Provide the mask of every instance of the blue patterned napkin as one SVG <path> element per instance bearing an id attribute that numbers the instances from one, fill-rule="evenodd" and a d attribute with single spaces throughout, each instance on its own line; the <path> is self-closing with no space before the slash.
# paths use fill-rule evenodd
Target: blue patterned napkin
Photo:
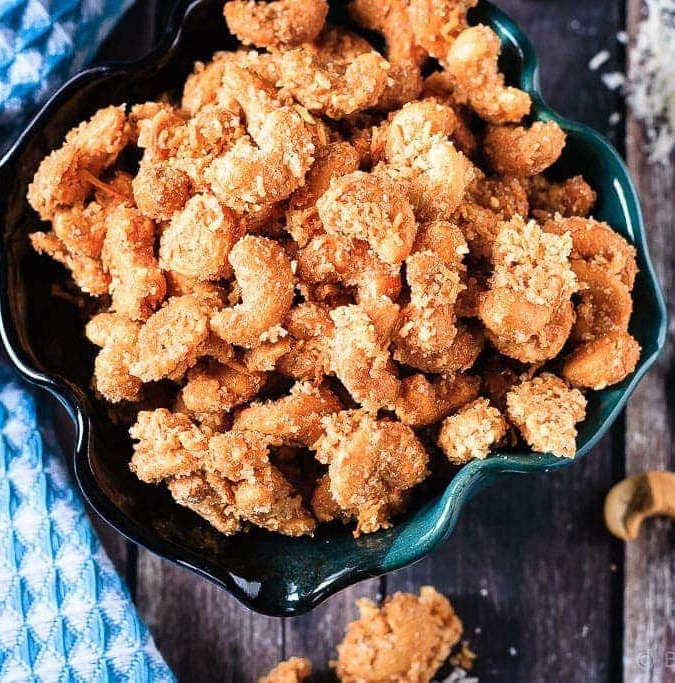
<path id="1" fill-rule="evenodd" d="M 125 586 L 115 571 L 88 519 L 82 502 L 69 477 L 52 429 L 45 423 L 38 429 L 35 400 L 26 387 L 18 382 L 7 366 L 0 368 L 0 679 L 3 683 L 30 681 L 103 681 L 175 681 L 174 677 L 157 650 L 147 629 L 138 616 Z"/>
<path id="2" fill-rule="evenodd" d="M 70 76 L 89 62 L 126 9 L 132 4 L 133 0 L 0 0 L 0 151 L 9 144 L 25 120 L 45 98 Z"/>
<path id="3" fill-rule="evenodd" d="M 156 649 L 148 630 L 139 618 L 126 587 L 116 573 L 86 515 L 83 503 L 68 475 L 48 420 L 43 418 L 38 426 L 35 400 L 28 388 L 20 383 L 0 355 L 0 682 L 83 682 L 134 681 L 139 683 L 176 680 Z M 0 0 L 0 151 L 9 144 L 29 114 L 70 75 L 88 62 L 132 0 Z"/>

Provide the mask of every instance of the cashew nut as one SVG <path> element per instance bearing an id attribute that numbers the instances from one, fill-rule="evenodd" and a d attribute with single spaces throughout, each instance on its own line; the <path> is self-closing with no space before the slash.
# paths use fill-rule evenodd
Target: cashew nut
<path id="1" fill-rule="evenodd" d="M 229 258 L 242 293 L 242 302 L 232 307 L 218 311 L 211 317 L 211 327 L 218 336 L 230 343 L 249 347 L 253 347 L 265 340 L 262 335 L 281 323 L 291 307 L 293 301 L 294 281 L 290 261 L 279 244 L 266 238 L 247 235 L 237 242 L 230 252 Z"/>
<path id="2" fill-rule="evenodd" d="M 644 519 L 655 516 L 667 516 L 675 519 L 675 473 L 664 471 L 649 471 L 628 477 L 614 486 L 609 492 L 605 500 L 604 511 L 605 523 L 612 534 L 623 540 L 635 540 L 638 536 L 641 525 Z"/>

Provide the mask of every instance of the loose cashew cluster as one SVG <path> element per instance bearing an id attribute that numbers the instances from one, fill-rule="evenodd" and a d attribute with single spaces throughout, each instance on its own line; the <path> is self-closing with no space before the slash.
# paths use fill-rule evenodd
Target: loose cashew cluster
<path id="1" fill-rule="evenodd" d="M 38 166 L 27 200 L 46 225 L 29 237 L 36 252 L 50 256 L 64 270 L 54 292 L 78 303 L 88 319 L 84 334 L 97 349 L 91 367 L 93 397 L 106 402 L 116 423 L 128 422 L 135 448 L 130 467 L 143 482 L 166 485 L 174 499 L 226 535 L 256 527 L 288 535 L 312 534 L 319 522 L 350 525 L 355 536 L 387 528 L 412 502 L 428 495 L 423 480 L 448 477 L 456 468 L 512 447 L 573 458 L 589 392 L 621 383 L 636 367 L 642 351 L 630 331 L 637 266 L 635 249 L 610 226 L 592 217 L 597 195 L 581 175 L 566 179 L 548 169 L 565 154 L 566 134 L 555 121 L 531 121 L 529 94 L 507 84 L 498 68 L 501 44 L 490 27 L 469 24 L 475 0 L 350 0 L 350 29 L 329 25 L 326 0 L 233 0 L 224 4 L 225 21 L 244 46 L 195 64 L 181 91 L 150 101 L 103 108 L 75 128 Z M 385 40 L 382 54 L 370 41 L 375 30 Z"/>

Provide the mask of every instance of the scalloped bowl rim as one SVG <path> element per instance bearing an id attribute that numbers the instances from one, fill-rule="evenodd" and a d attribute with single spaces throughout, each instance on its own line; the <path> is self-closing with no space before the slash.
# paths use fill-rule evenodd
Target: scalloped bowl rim
<path id="1" fill-rule="evenodd" d="M 664 298 L 650 258 L 640 203 L 625 163 L 607 140 L 595 130 L 583 124 L 562 117 L 546 104 L 540 90 L 538 61 L 530 40 L 511 18 L 486 0 L 480 1 L 493 26 L 498 26 L 502 41 L 507 38 L 519 51 L 520 87 L 531 95 L 537 120 L 554 120 L 566 129 L 575 131 L 611 158 L 624 175 L 622 186 L 630 195 L 625 199 L 635 207 L 634 243 L 644 259 L 645 273 L 652 287 L 659 315 L 656 345 L 651 355 L 641 358 L 635 371 L 611 410 L 572 460 L 529 451 L 493 455 L 484 460 L 474 460 L 458 471 L 440 496 L 442 505 L 431 532 L 419 537 L 416 546 L 407 554 L 388 551 L 381 564 L 363 568 L 351 569 L 325 580 L 297 608 L 283 607 L 268 609 L 252 600 L 241 590 L 233 573 L 229 570 L 224 578 L 216 577 L 196 564 L 197 558 L 164 540 L 160 550 L 150 531 L 122 513 L 102 491 L 89 472 L 80 471 L 79 460 L 87 460 L 91 422 L 77 387 L 61 375 L 43 373 L 32 367 L 25 350 L 14 346 L 7 333 L 8 327 L 13 324 L 3 296 L 0 309 L 0 336 L 12 364 L 25 379 L 48 390 L 65 407 L 75 426 L 74 471 L 81 492 L 99 515 L 124 536 L 161 557 L 185 567 L 225 589 L 240 601 L 256 611 L 273 615 L 295 615 L 311 609 L 335 592 L 366 578 L 383 574 L 419 561 L 452 533 L 463 507 L 481 488 L 486 479 L 502 475 L 550 472 L 570 465 L 587 454 L 599 441 L 616 419 L 642 378 L 654 363 L 666 343 L 667 315 Z M 135 72 L 155 63 L 181 41 L 183 21 L 191 10 L 201 4 L 202 0 L 183 0 L 175 9 L 163 38 L 154 50 L 140 60 L 112 62 L 91 67 L 74 75 L 51 96 L 30 121 L 0 161 L 0 171 L 19 152 L 53 107 L 80 86 L 96 78 Z M 123 516 L 125 524 L 108 519 L 107 510 Z M 3 254 L 0 287 L 7 289 Z M 93 491 L 84 480 L 91 477 L 95 486 Z"/>

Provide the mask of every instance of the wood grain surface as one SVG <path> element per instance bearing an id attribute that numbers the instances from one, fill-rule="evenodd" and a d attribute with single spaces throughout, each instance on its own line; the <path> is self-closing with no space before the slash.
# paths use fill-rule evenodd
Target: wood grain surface
<path id="1" fill-rule="evenodd" d="M 510 479 L 484 492 L 468 506 L 455 533 L 441 549 L 413 567 L 348 589 L 304 617 L 280 620 L 255 615 L 209 583 L 103 532 L 108 549 L 127 577 L 139 607 L 163 653 L 181 681 L 251 682 L 280 658 L 292 655 L 309 656 L 323 672 L 316 680 L 331 680 L 326 666 L 348 620 L 355 615 L 354 600 L 364 595 L 376 597 L 399 590 L 417 591 L 424 584 L 434 584 L 452 599 L 466 626 L 466 635 L 478 656 L 475 672 L 482 682 L 624 682 L 675 681 L 675 563 L 673 526 L 666 522 L 649 522 L 641 539 L 625 549 L 608 535 L 602 523 L 602 502 L 607 489 L 627 471 L 675 465 L 672 410 L 668 409 L 668 388 L 674 383 L 672 348 L 642 384 L 623 419 L 587 458 L 562 473 Z M 598 51 L 607 50 L 611 58 L 602 70 L 624 70 L 625 56 L 616 32 L 635 28 L 641 1 L 594 0 L 502 0 L 497 2 L 526 30 L 538 50 L 544 94 L 561 113 L 584 122 L 607 134 L 621 151 L 625 151 L 642 196 L 656 266 L 669 298 L 673 298 L 675 199 L 673 169 L 648 165 L 641 150 L 641 128 L 629 119 L 626 126 L 622 96 L 603 87 L 598 73 L 590 70 L 587 63 Z M 164 26 L 173 4 L 165 0 L 145 0 L 134 7 L 101 51 L 100 59 L 138 57 L 152 47 Z"/>
<path id="2" fill-rule="evenodd" d="M 675 682 L 675 552 L 674 526 L 665 520 L 650 520 L 644 527 L 638 540 L 626 546 L 625 561 L 624 614 L 624 681 L 633 683 Z M 674 401 L 672 395 L 675 377 L 673 346 L 673 328 L 671 324 L 668 344 L 657 365 L 643 380 L 627 410 L 626 429 L 626 467 L 628 475 L 647 469 L 673 469 L 675 465 Z M 641 197 L 654 265 L 663 287 L 672 320 L 675 297 L 675 251 L 672 246 L 675 224 L 675 178 L 672 165 L 651 165 L 643 151 L 644 136 L 641 125 L 629 118 L 626 133 L 627 160 Z M 627 25 L 629 33 L 633 38 L 643 4 L 637 0 L 628 0 Z"/>

